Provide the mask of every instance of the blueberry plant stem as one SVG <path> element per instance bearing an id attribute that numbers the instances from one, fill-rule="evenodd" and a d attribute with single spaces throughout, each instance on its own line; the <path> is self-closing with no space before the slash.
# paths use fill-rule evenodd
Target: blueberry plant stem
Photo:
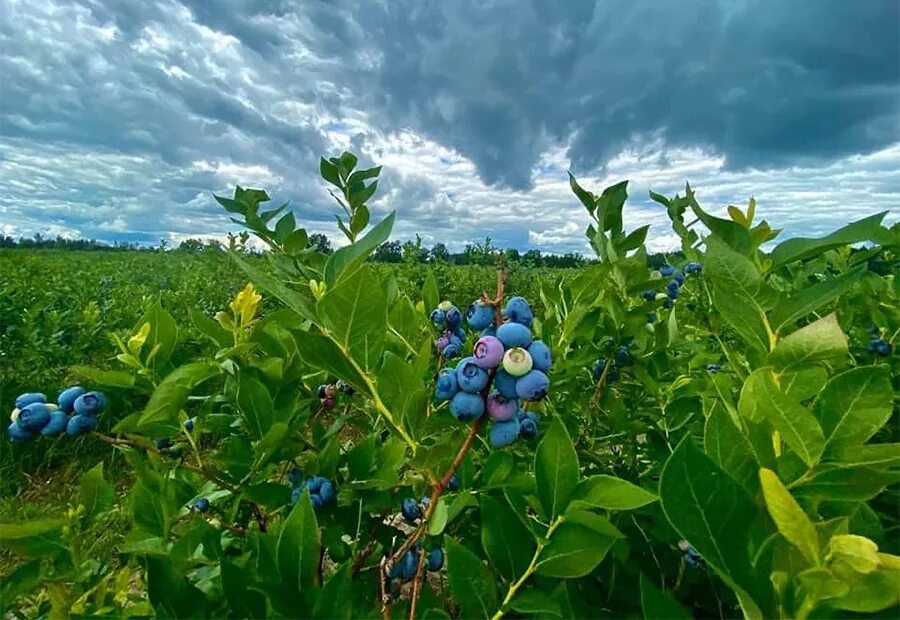
<path id="1" fill-rule="evenodd" d="M 543 540 L 538 543 L 530 563 L 523 574 L 509 585 L 507 592 L 498 610 L 491 618 L 491 620 L 498 620 L 503 617 L 508 610 L 508 607 L 518 591 L 536 570 L 540 554 L 557 528 L 565 521 L 565 517 L 561 515 L 554 520 L 548 528 Z"/>
<path id="2" fill-rule="evenodd" d="M 600 397 L 602 396 L 606 383 L 607 377 L 612 360 L 607 359 L 600 377 L 597 382 L 595 391 L 591 403 L 592 408 L 596 409 L 599 403 Z"/>
<path id="3" fill-rule="evenodd" d="M 409 620 L 415 620 L 415 616 L 417 603 L 421 590 L 422 581 L 424 577 L 424 573 L 425 557 L 426 553 L 424 547 L 419 550 L 419 555 L 416 574 L 413 581 L 412 592 L 409 613 Z"/>

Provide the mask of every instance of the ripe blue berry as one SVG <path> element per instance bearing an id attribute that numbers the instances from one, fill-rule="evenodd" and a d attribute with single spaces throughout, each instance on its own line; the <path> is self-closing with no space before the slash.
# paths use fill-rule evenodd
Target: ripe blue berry
<path id="1" fill-rule="evenodd" d="M 69 416 L 61 410 L 57 410 L 50 414 L 50 419 L 40 432 L 42 436 L 55 436 L 61 434 L 66 431 L 69 419 Z"/>
<path id="2" fill-rule="evenodd" d="M 521 324 L 527 327 L 531 327 L 533 320 L 533 312 L 528 302 L 523 297 L 517 296 L 509 299 L 503 311 L 503 316 L 513 323 Z"/>
<path id="3" fill-rule="evenodd" d="M 107 402 L 105 395 L 100 392 L 92 391 L 81 395 L 74 401 L 73 406 L 75 413 L 82 415 L 89 415 L 93 416 L 101 413 L 105 410 Z"/>
<path id="4" fill-rule="evenodd" d="M 488 372 L 479 366 L 475 357 L 468 357 L 461 360 L 456 367 L 457 382 L 461 390 L 474 394 L 481 392 L 486 387 L 489 380 Z"/>
<path id="5" fill-rule="evenodd" d="M 496 372 L 493 384 L 494 389 L 499 393 L 509 399 L 516 399 L 518 396 L 516 390 L 517 377 L 511 375 L 503 369 L 501 369 Z"/>
<path id="6" fill-rule="evenodd" d="M 459 309 L 455 306 L 451 306 L 445 313 L 445 318 L 447 325 L 451 331 L 455 331 L 460 325 L 462 320 L 462 315 Z"/>
<path id="7" fill-rule="evenodd" d="M 680 291 L 680 285 L 677 280 L 672 279 L 667 285 L 666 288 L 666 292 L 667 296 L 671 299 L 677 299 Z"/>
<path id="8" fill-rule="evenodd" d="M 323 504 L 327 504 L 332 502 L 335 498 L 335 489 L 331 481 L 325 479 L 322 483 L 319 490 L 318 495 L 322 500 Z"/>
<path id="9" fill-rule="evenodd" d="M 155 439 L 154 443 L 157 450 L 163 450 L 171 447 L 173 444 L 172 440 L 168 438 L 163 437 Z"/>
<path id="10" fill-rule="evenodd" d="M 433 311 L 430 316 L 432 323 L 436 326 L 440 327 L 444 327 L 446 322 L 446 312 L 439 308 Z"/>
<path id="11" fill-rule="evenodd" d="M 288 476 L 289 482 L 293 485 L 297 485 L 300 481 L 302 477 L 302 470 L 298 467 L 293 467 L 290 472 Z"/>
<path id="12" fill-rule="evenodd" d="M 667 277 L 672 276 L 675 272 L 675 268 L 667 265 L 660 268 L 659 271 L 662 276 Z"/>
<path id="13" fill-rule="evenodd" d="M 700 273 L 702 270 L 702 265 L 697 262 L 690 262 L 685 266 L 684 271 L 687 273 Z"/>
<path id="14" fill-rule="evenodd" d="M 656 296 L 656 291 L 652 290 L 646 290 L 641 293 L 641 297 L 645 300 L 647 301 L 651 301 L 655 300 Z"/>
<path id="15" fill-rule="evenodd" d="M 458 392 L 451 400 L 450 410 L 456 419 L 463 422 L 474 420 L 481 417 L 484 413 L 485 405 L 484 401 L 479 394 L 475 394 L 466 392 Z"/>
<path id="16" fill-rule="evenodd" d="M 421 515 L 421 510 L 418 504 L 414 498 L 408 497 L 403 500 L 401 506 L 401 513 L 406 520 L 410 522 L 415 522 Z"/>
<path id="17" fill-rule="evenodd" d="M 8 437 L 10 441 L 19 442 L 28 441 L 34 439 L 34 434 L 19 427 L 16 422 L 11 422 L 8 427 Z"/>
<path id="18" fill-rule="evenodd" d="M 37 433 L 50 421 L 52 409 L 45 403 L 41 402 L 34 402 L 21 408 L 16 424 L 22 429 L 30 433 Z"/>
<path id="19" fill-rule="evenodd" d="M 632 356 L 630 349 L 626 346 L 621 346 L 617 351 L 614 358 L 614 362 L 617 366 L 622 367 L 630 365 L 634 362 Z"/>
<path id="20" fill-rule="evenodd" d="M 501 448 L 510 445 L 518 438 L 520 425 L 517 418 L 513 418 L 505 421 L 495 421 L 492 426 L 489 435 L 490 443 L 493 448 Z"/>
<path id="21" fill-rule="evenodd" d="M 435 548 L 430 550 L 427 556 L 427 564 L 428 570 L 434 572 L 439 570 L 443 567 L 444 561 L 444 554 L 441 548 Z"/>
<path id="22" fill-rule="evenodd" d="M 418 565 L 417 559 L 412 550 L 408 550 L 402 557 L 400 563 L 400 578 L 406 581 L 413 579 L 417 571 Z"/>
<path id="23" fill-rule="evenodd" d="M 93 416 L 77 414 L 69 418 L 66 429 L 66 433 L 71 436 L 76 436 L 84 434 L 94 429 L 97 425 L 97 418 Z"/>
<path id="24" fill-rule="evenodd" d="M 46 403 L 47 401 L 46 396 L 42 393 L 25 393 L 17 397 L 15 403 L 15 407 L 20 410 L 23 409 L 29 405 L 35 403 Z"/>
<path id="25" fill-rule="evenodd" d="M 442 352 L 443 357 L 447 359 L 453 359 L 459 356 L 461 347 L 457 344 L 451 343 L 444 348 Z"/>
<path id="26" fill-rule="evenodd" d="M 480 338 L 476 343 L 473 352 L 473 356 L 477 365 L 482 368 L 487 369 L 492 369 L 498 367 L 503 359 L 504 351 L 504 345 L 498 338 L 491 336 L 486 336 Z"/>
<path id="27" fill-rule="evenodd" d="M 210 507 L 210 501 L 206 498 L 199 498 L 194 502 L 193 506 L 198 512 L 204 513 L 208 511 Z"/>
<path id="28" fill-rule="evenodd" d="M 459 390 L 456 373 L 456 369 L 444 367 L 440 372 L 436 381 L 435 390 L 435 398 L 442 401 L 451 399 Z"/>
<path id="29" fill-rule="evenodd" d="M 519 398 L 526 401 L 537 401 L 543 399 L 546 395 L 549 388 L 549 379 L 546 374 L 538 370 L 532 370 L 517 380 L 516 387 L 516 391 Z"/>
<path id="30" fill-rule="evenodd" d="M 461 483 L 460 479 L 457 474 L 453 474 L 449 480 L 447 486 L 450 491 L 456 491 L 460 489 Z"/>
<path id="31" fill-rule="evenodd" d="M 662 307 L 666 309 L 670 309 L 674 307 L 674 300 L 670 298 L 668 298 L 663 301 Z"/>
<path id="32" fill-rule="evenodd" d="M 714 374 L 715 373 L 719 372 L 722 368 L 720 365 L 716 364 L 708 364 L 707 367 L 707 371 Z"/>
<path id="33" fill-rule="evenodd" d="M 491 325 L 494 317 L 494 310 L 492 306 L 483 303 L 479 300 L 477 300 L 469 305 L 466 314 L 466 319 L 469 326 L 473 329 L 478 330 L 482 330 Z"/>
<path id="34" fill-rule="evenodd" d="M 523 324 L 510 322 L 502 325 L 497 329 L 497 338 L 503 343 L 504 347 L 509 348 L 517 347 L 526 348 L 532 343 L 532 336 L 528 327 Z"/>
<path id="35" fill-rule="evenodd" d="M 552 365 L 552 356 L 549 346 L 542 341 L 536 340 L 529 346 L 528 351 L 531 356 L 533 363 L 533 368 L 546 373 Z"/>
<path id="36" fill-rule="evenodd" d="M 193 431 L 195 424 L 194 418 L 190 418 L 185 421 L 183 425 L 185 430 L 189 432 Z"/>
<path id="37" fill-rule="evenodd" d="M 538 415 L 530 411 L 522 411 L 519 415 L 519 432 L 520 436 L 527 439 L 536 437 L 539 430 L 539 420 Z"/>
<path id="38" fill-rule="evenodd" d="M 323 384 L 318 386 L 316 394 L 319 399 L 323 399 L 326 398 L 326 393 L 327 385 Z"/>
<path id="39" fill-rule="evenodd" d="M 65 413 L 70 414 L 73 410 L 75 400 L 84 394 L 85 390 L 79 386 L 73 386 L 64 390 L 58 395 L 57 402 L 60 409 Z"/>

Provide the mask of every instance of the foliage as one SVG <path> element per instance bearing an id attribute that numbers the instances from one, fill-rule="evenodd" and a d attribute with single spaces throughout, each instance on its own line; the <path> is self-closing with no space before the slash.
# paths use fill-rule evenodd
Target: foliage
<path id="1" fill-rule="evenodd" d="M 123 334 L 117 365 L 93 359 L 73 371 L 120 394 L 99 431 L 85 439 L 111 445 L 129 464 L 134 476 L 125 507 L 131 526 L 116 550 L 124 561 L 92 556 L 85 532 L 117 506 L 105 471 L 87 471 L 69 512 L 0 524 L 3 542 L 22 560 L 3 582 L 3 610 L 18 609 L 27 592 L 39 615 L 148 615 L 171 617 L 486 617 L 519 616 L 558 617 L 822 617 L 891 611 L 899 598 L 898 518 L 897 355 L 866 349 L 873 335 L 895 344 L 900 324 L 896 275 L 872 265 L 896 264 L 900 233 L 872 216 L 821 239 L 789 240 L 762 251 L 776 234 L 766 222 L 755 223 L 755 203 L 722 219 L 703 211 L 689 186 L 682 197 L 651 196 L 664 206 L 683 245 L 671 265 L 650 264 L 643 244 L 647 228 L 626 231 L 624 181 L 595 195 L 571 179 L 572 189 L 593 220 L 586 234 L 599 260 L 572 273 L 534 272 L 521 264 L 500 275 L 501 291 L 535 300 L 534 334 L 552 348 L 552 391 L 539 405 L 542 434 L 534 441 L 491 450 L 475 423 L 467 429 L 431 398 L 439 362 L 428 312 L 446 298 L 464 307 L 489 289 L 492 267 L 473 267 L 464 285 L 447 264 L 411 264 L 400 270 L 367 261 L 389 238 L 395 214 L 373 223 L 366 203 L 374 194 L 381 167 L 356 171 L 357 158 L 347 153 L 320 163 L 341 207 L 337 225 L 351 243 L 326 254 L 283 206 L 269 210 L 265 191 L 240 188 L 218 201 L 272 250 L 259 258 L 229 252 L 243 279 L 213 308 L 172 316 L 178 302 L 151 300 Z M 446 549 L 446 568 L 402 585 L 388 575 L 416 537 L 422 542 L 415 574 L 422 574 L 427 549 Z M 337 488 L 333 504 L 290 481 L 294 467 Z M 400 514 L 401 498 L 431 496 L 412 537 Z M 317 386 L 339 382 L 353 389 L 328 394 L 336 406 L 325 408 Z M 126 343 L 148 322 L 150 329 L 137 352 Z M 488 239 L 471 256 L 496 255 Z M 705 235 L 686 222 L 688 210 L 705 226 Z"/>

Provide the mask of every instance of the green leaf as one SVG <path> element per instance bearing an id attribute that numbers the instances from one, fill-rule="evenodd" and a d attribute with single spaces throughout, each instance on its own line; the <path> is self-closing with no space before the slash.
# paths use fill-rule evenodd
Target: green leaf
<path id="1" fill-rule="evenodd" d="M 340 188 L 342 186 L 337 166 L 323 157 L 320 160 L 320 173 L 323 179 L 335 186 Z"/>
<path id="2" fill-rule="evenodd" d="M 750 251 L 751 245 L 749 232 L 746 228 L 735 222 L 710 215 L 702 209 L 694 198 L 694 194 L 688 186 L 687 191 L 687 197 L 690 202 L 690 206 L 697 216 L 710 231 L 737 253 L 741 255 L 747 255 Z"/>
<path id="3" fill-rule="evenodd" d="M 155 489 L 150 488 L 144 480 L 138 480 L 132 488 L 130 496 L 132 512 L 135 524 L 150 534 L 162 537 L 167 535 L 169 523 L 161 494 Z"/>
<path id="4" fill-rule="evenodd" d="M 206 618 L 208 613 L 208 601 L 203 591 L 191 584 L 185 576 L 177 569 L 169 558 L 158 556 L 146 556 L 147 580 L 147 590 L 149 599 L 155 610 L 157 617 L 162 618 L 184 619 L 189 618 Z"/>
<path id="5" fill-rule="evenodd" d="M 10 540 L 18 540 L 46 534 L 60 529 L 69 522 L 64 518 L 47 518 L 45 519 L 27 520 L 11 523 L 0 523 L 0 539 L 5 541 Z"/>
<path id="6" fill-rule="evenodd" d="M 162 308 L 159 303 L 154 303 L 147 311 L 134 328 L 135 333 L 146 323 L 150 323 L 150 332 L 143 346 L 142 350 L 146 355 L 158 345 L 158 351 L 154 359 L 155 362 L 164 362 L 169 360 L 176 346 L 178 329 L 177 324 L 172 316 Z"/>
<path id="7" fill-rule="evenodd" d="M 4 614 L 4 617 L 16 617 L 11 614 L 6 614 L 19 596 L 35 591 L 40 583 L 43 558 L 39 558 L 22 564 L 11 570 L 6 570 L 4 578 L 0 584 L 0 614 Z"/>
<path id="8" fill-rule="evenodd" d="M 225 348 L 233 346 L 233 339 L 232 334 L 220 326 L 218 322 L 208 317 L 199 310 L 192 308 L 190 312 L 191 319 L 194 326 L 199 332 L 211 340 L 221 348 Z"/>
<path id="9" fill-rule="evenodd" d="M 440 497 L 428 523 L 427 530 L 428 534 L 432 536 L 436 536 L 441 534 L 446 526 L 449 514 L 448 511 L 448 504 Z"/>
<path id="10" fill-rule="evenodd" d="M 341 155 L 337 163 L 342 178 L 348 178 L 351 172 L 358 162 L 358 158 L 354 154 L 345 151 Z"/>
<path id="11" fill-rule="evenodd" d="M 288 503 L 291 495 L 291 490 L 289 486 L 273 482 L 262 482 L 257 484 L 247 486 L 243 491 L 246 498 L 250 501 L 258 503 L 270 508 L 277 508 Z"/>
<path id="12" fill-rule="evenodd" d="M 388 238 L 392 229 L 396 213 L 392 212 L 365 235 L 354 243 L 343 247 L 339 249 L 329 256 L 324 269 L 325 280 L 329 287 L 333 286 L 342 273 L 347 272 L 353 267 L 363 262 L 372 252 Z"/>
<path id="13" fill-rule="evenodd" d="M 129 389 L 134 387 L 135 379 L 132 373 L 123 371 L 105 370 L 87 366 L 76 365 L 70 369 L 73 374 L 89 381 L 94 385 Z"/>
<path id="14" fill-rule="evenodd" d="M 762 618 L 757 589 L 745 536 L 736 536 L 734 532 L 749 532 L 756 511 L 753 501 L 747 492 L 694 445 L 690 439 L 686 439 L 675 449 L 663 468 L 660 483 L 660 501 L 667 519 L 683 538 L 687 540 L 716 572 L 737 593 L 745 615 L 752 618 Z"/>
<path id="15" fill-rule="evenodd" d="M 364 394 L 368 394 L 369 390 L 365 380 L 355 368 L 334 341 L 326 336 L 309 332 L 295 332 L 294 335 L 297 342 L 299 356 L 306 363 L 314 367 L 325 371 L 331 376 L 339 378 Z"/>
<path id="16" fill-rule="evenodd" d="M 883 444 L 873 444 L 847 447 L 837 452 L 835 465 L 842 467 L 895 467 L 900 465 L 900 443 L 885 443 Z"/>
<path id="17" fill-rule="evenodd" d="M 804 317 L 841 296 L 855 284 L 866 270 L 865 266 L 860 266 L 832 279 L 826 280 L 807 287 L 792 294 L 789 298 L 780 300 L 773 309 L 771 316 L 771 322 L 776 332 L 780 332 L 783 328 L 792 324 L 797 320 Z"/>
<path id="18" fill-rule="evenodd" d="M 258 288 L 267 293 L 273 295 L 288 307 L 302 317 L 316 323 L 317 317 L 312 304 L 311 294 L 294 290 L 270 274 L 268 270 L 262 269 L 250 263 L 235 252 L 229 252 L 232 258 L 238 266 L 242 269 Z"/>
<path id="19" fill-rule="evenodd" d="M 818 565 L 820 552 L 817 533 L 815 527 L 806 514 L 784 486 L 773 471 L 762 467 L 759 472 L 760 483 L 767 508 L 780 533 L 793 545 L 810 564 Z"/>
<path id="20" fill-rule="evenodd" d="M 363 170 L 360 170 L 352 173 L 347 180 L 347 185 L 352 186 L 359 182 L 378 177 L 383 167 L 379 165 L 375 167 Z"/>
<path id="21" fill-rule="evenodd" d="M 447 568 L 451 593 L 459 605 L 461 612 L 460 617 L 468 619 L 481 618 L 491 618 L 498 607 L 496 584 L 496 579 L 489 569 L 474 553 L 451 538 L 446 538 L 447 554 Z"/>
<path id="22" fill-rule="evenodd" d="M 640 593 L 644 620 L 690 620 L 691 615 L 670 596 L 653 586 L 643 573 L 640 576 Z"/>
<path id="23" fill-rule="evenodd" d="M 353 615 L 353 604 L 354 598 L 353 583 L 351 579 L 351 565 L 348 563 L 334 573 L 319 592 L 315 604 L 312 617 L 333 620 L 350 620 Z"/>
<path id="24" fill-rule="evenodd" d="M 779 369 L 796 369 L 815 363 L 846 357 L 848 350 L 847 338 L 841 329 L 837 321 L 836 315 L 832 313 L 794 332 L 785 338 L 779 341 L 769 357 L 769 362 Z"/>
<path id="25" fill-rule="evenodd" d="M 510 603 L 511 609 L 523 614 L 539 614 L 542 616 L 550 616 L 562 618 L 562 612 L 558 603 L 551 598 L 548 594 L 541 590 L 534 588 L 518 591 Z"/>
<path id="26" fill-rule="evenodd" d="M 243 371 L 240 375 L 237 393 L 237 404 L 242 415 L 245 427 L 253 439 L 262 439 L 272 426 L 274 417 L 274 405 L 271 397 L 265 386 L 258 379 Z"/>
<path id="27" fill-rule="evenodd" d="M 719 467 L 730 475 L 753 495 L 758 488 L 758 472 L 759 464 L 751 444 L 723 408 L 717 406 L 706 421 L 704 432 L 704 449 L 706 453 Z"/>
<path id="28" fill-rule="evenodd" d="M 370 213 L 368 209 L 365 205 L 360 204 L 356 208 L 353 214 L 353 216 L 350 222 L 350 227 L 351 233 L 355 235 L 362 231 L 368 225 L 370 218 Z"/>
<path id="29" fill-rule="evenodd" d="M 378 182 L 376 180 L 367 186 L 360 183 L 352 186 L 350 190 L 350 202 L 357 210 L 363 206 L 375 192 L 377 189 Z M 366 222 L 368 219 L 368 215 L 366 215 Z M 360 230 L 366 226 L 362 225 Z"/>
<path id="30" fill-rule="evenodd" d="M 616 540 L 624 537 L 607 519 L 595 514 L 581 511 L 572 513 L 566 517 L 564 522 L 554 531 L 547 546 L 542 550 L 537 566 L 538 574 L 550 577 L 565 578 L 577 578 L 590 574 L 603 559 Z"/>
<path id="31" fill-rule="evenodd" d="M 855 445 L 863 444 L 889 421 L 892 411 L 894 391 L 892 387 L 888 366 L 864 366 L 851 369 L 833 377 L 818 396 L 814 406 L 814 411 L 822 426 L 826 440 L 825 451 L 830 454 Z"/>
<path id="32" fill-rule="evenodd" d="M 281 580 L 289 593 L 302 599 L 308 596 L 316 582 L 319 559 L 319 538 L 317 522 L 308 491 L 305 491 L 288 516 L 279 532 L 276 550 L 278 567 Z M 312 600 L 306 599 L 307 604 L 311 604 Z"/>
<path id="33" fill-rule="evenodd" d="M 433 272 L 429 270 L 427 277 L 426 277 L 422 292 L 422 296 L 423 302 L 426 312 L 431 312 L 432 309 L 436 308 L 440 300 L 438 285 Z"/>
<path id="34" fill-rule="evenodd" d="M 810 368 L 802 368 L 795 371 L 784 372 L 780 374 L 779 387 L 788 397 L 797 402 L 807 400 L 820 393 L 828 380 L 828 373 L 824 367 L 815 366 Z"/>
<path id="35" fill-rule="evenodd" d="M 757 411 L 763 415 L 781 435 L 785 441 L 810 468 L 818 462 L 825 445 L 825 439 L 822 430 L 811 411 L 791 400 L 777 387 L 771 368 L 766 367 L 753 371 L 745 383 L 741 397 L 742 402 L 746 400 L 754 403 Z"/>
<path id="36" fill-rule="evenodd" d="M 502 576 L 511 582 L 521 577 L 529 566 L 536 547 L 533 536 L 512 511 L 508 503 L 496 500 L 487 495 L 481 495 L 481 543 L 490 562 Z"/>
<path id="37" fill-rule="evenodd" d="M 180 429 L 178 414 L 185 406 L 189 394 L 201 383 L 219 374 L 219 365 L 210 361 L 197 361 L 177 368 L 165 377 L 154 391 L 138 421 L 138 429 L 142 432 L 148 434 L 173 434 Z"/>
<path id="38" fill-rule="evenodd" d="M 826 499 L 833 501 L 868 501 L 882 492 L 887 485 L 900 482 L 900 472 L 892 472 L 870 467 L 845 468 L 820 466 L 816 473 L 800 485 L 793 488 L 793 492 L 798 496 Z"/>
<path id="39" fill-rule="evenodd" d="M 596 208 L 596 200 L 593 194 L 580 186 L 574 176 L 569 172 L 568 174 L 570 187 L 575 194 L 589 213 L 593 215 Z"/>
<path id="40" fill-rule="evenodd" d="M 265 595 L 258 591 L 247 587 L 253 580 L 252 572 L 225 559 L 221 559 L 221 570 L 222 590 L 231 610 L 241 617 L 246 618 L 265 618 L 267 614 L 267 605 Z"/>
<path id="41" fill-rule="evenodd" d="M 552 421 L 550 428 L 536 449 L 534 465 L 537 493 L 548 520 L 565 512 L 571 494 L 578 482 L 579 468 L 577 456 L 568 432 L 557 416 Z"/>
<path id="42" fill-rule="evenodd" d="M 609 510 L 633 510 L 657 501 L 658 497 L 653 493 L 622 479 L 607 475 L 596 475 L 584 479 L 580 481 L 572 494 L 572 502 L 570 506 L 570 510 L 575 506 L 581 507 L 598 508 Z"/>
<path id="43" fill-rule="evenodd" d="M 84 519 L 91 519 L 104 511 L 112 505 L 116 496 L 114 486 L 105 480 L 103 470 L 103 463 L 101 462 L 82 475 L 79 487 L 79 503 L 85 507 Z"/>
<path id="44" fill-rule="evenodd" d="M 773 269 L 788 263 L 813 257 L 833 248 L 868 240 L 878 240 L 881 235 L 881 222 L 887 213 L 886 211 L 862 219 L 847 225 L 830 234 L 820 238 L 805 238 L 799 237 L 787 240 L 778 245 L 770 255 L 773 265 Z"/>
<path id="45" fill-rule="evenodd" d="M 283 243 L 283 248 L 286 253 L 291 256 L 295 256 L 299 254 L 309 246 L 308 232 L 304 229 L 296 229 L 286 237 Z"/>
<path id="46" fill-rule="evenodd" d="M 760 351 L 768 351 L 770 347 L 770 330 L 766 316 L 767 300 L 773 295 L 764 284 L 759 273 L 751 260 L 736 252 L 714 237 L 705 239 L 708 249 L 703 261 L 704 273 L 712 284 L 712 295 L 713 303 L 723 319 L 750 345 Z"/>
<path id="47" fill-rule="evenodd" d="M 344 278 L 334 287 L 328 290 L 318 303 L 317 307 L 323 323 L 337 344 L 361 367 L 366 370 L 374 369 L 384 349 L 384 340 L 387 321 L 385 297 L 381 284 L 371 267 L 364 264 L 352 274 Z"/>
<path id="48" fill-rule="evenodd" d="M 295 230 L 296 222 L 292 212 L 288 212 L 277 221 L 275 229 L 275 238 L 279 243 L 283 244 L 290 234 Z"/>

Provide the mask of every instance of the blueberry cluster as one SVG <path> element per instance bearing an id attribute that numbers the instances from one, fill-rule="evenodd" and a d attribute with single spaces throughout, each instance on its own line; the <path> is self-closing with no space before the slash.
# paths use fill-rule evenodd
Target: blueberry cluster
<path id="1" fill-rule="evenodd" d="M 347 396 L 352 396 L 355 390 L 349 385 L 339 380 L 334 383 L 324 384 L 320 385 L 317 390 L 317 396 L 320 400 L 322 408 L 327 410 L 333 408 L 337 403 L 336 399 L 339 393 L 345 394 Z"/>
<path id="2" fill-rule="evenodd" d="M 317 509 L 327 504 L 334 502 L 336 497 L 335 487 L 331 481 L 321 476 L 314 476 L 302 479 L 302 471 L 298 468 L 293 468 L 289 475 L 289 480 L 293 486 L 291 497 L 291 506 L 295 505 L 302 495 L 304 491 L 308 489 L 313 508 Z"/>
<path id="3" fill-rule="evenodd" d="M 686 564 L 692 568 L 697 568 L 701 566 L 703 561 L 701 555 L 685 540 L 683 539 L 679 541 L 678 546 L 679 550 L 683 552 L 683 557 Z"/>
<path id="4" fill-rule="evenodd" d="M 455 368 L 443 368 L 437 378 L 435 397 L 439 400 L 450 401 L 450 411 L 458 421 L 471 421 L 479 418 L 486 413 L 494 420 L 489 436 L 492 446 L 500 448 L 511 444 L 520 436 L 527 438 L 537 435 L 538 418 L 534 413 L 523 409 L 520 403 L 538 401 L 544 398 L 549 388 L 548 372 L 552 364 L 551 352 L 548 346 L 540 340 L 533 340 L 530 328 L 533 321 L 533 313 L 527 301 L 521 297 L 512 297 L 501 312 L 506 321 L 497 327 L 493 325 L 494 312 L 491 306 L 480 301 L 473 302 L 467 312 L 467 323 L 475 330 L 481 330 L 481 336 L 474 346 L 473 355 L 460 360 Z"/>
<path id="5" fill-rule="evenodd" d="M 399 562 L 392 567 L 389 573 L 390 579 L 399 579 L 403 581 L 410 581 L 415 577 L 418 566 L 418 558 L 421 551 L 421 545 L 417 543 L 404 553 Z M 439 547 L 435 547 L 430 550 L 426 557 L 426 569 L 433 572 L 439 571 L 443 567 L 444 561 L 444 551 Z"/>
<path id="6" fill-rule="evenodd" d="M 414 498 L 410 497 L 405 498 L 401 503 L 401 513 L 405 520 L 411 523 L 414 523 L 423 516 L 430 502 L 430 498 L 425 496 L 418 503 Z M 449 480 L 446 488 L 451 491 L 455 491 L 459 490 L 461 483 L 458 476 L 454 473 Z"/>
<path id="7" fill-rule="evenodd" d="M 438 305 L 431 313 L 430 318 L 433 324 L 439 329 L 440 333 L 434 342 L 437 351 L 446 359 L 453 359 L 459 356 L 466 338 L 466 334 L 462 327 L 462 315 L 459 309 L 450 302 L 445 300 Z"/>
<path id="8" fill-rule="evenodd" d="M 57 398 L 57 403 L 47 403 L 47 397 L 42 393 L 24 393 L 15 400 L 15 407 L 10 416 L 11 422 L 8 428 L 8 437 L 10 441 L 19 442 L 35 439 L 38 435 L 50 437 L 59 435 L 64 432 L 71 436 L 77 436 L 93 430 L 97 425 L 97 416 L 105 410 L 108 399 L 100 392 L 94 391 L 88 392 L 79 386 L 73 386 L 62 391 Z"/>
<path id="9" fill-rule="evenodd" d="M 869 343 L 867 347 L 867 352 L 879 356 L 886 357 L 890 355 L 892 350 L 892 346 L 889 342 L 878 336 L 882 330 L 876 326 L 872 326 L 868 331 L 875 336 Z"/>
<path id="10" fill-rule="evenodd" d="M 613 340 L 609 339 L 606 343 L 606 347 L 615 350 L 612 361 L 612 365 L 607 373 L 606 380 L 606 385 L 612 385 L 620 378 L 620 369 L 633 365 L 633 355 L 630 348 L 631 339 L 626 339 L 618 348 Z M 596 363 L 592 370 L 592 374 L 594 382 L 599 381 L 606 367 L 607 361 L 606 357 L 601 357 Z"/>
<path id="11" fill-rule="evenodd" d="M 702 264 L 695 262 L 690 262 L 685 265 L 683 272 L 671 266 L 667 265 L 659 269 L 660 276 L 673 278 L 666 284 L 665 293 L 663 297 L 663 307 L 667 309 L 672 308 L 680 294 L 680 290 L 684 283 L 687 275 L 701 273 L 702 269 Z M 658 296 L 656 290 L 647 290 L 641 293 L 641 297 L 646 301 L 652 301 L 656 300 Z M 648 317 L 648 322 L 655 322 L 655 313 L 652 320 Z"/>

